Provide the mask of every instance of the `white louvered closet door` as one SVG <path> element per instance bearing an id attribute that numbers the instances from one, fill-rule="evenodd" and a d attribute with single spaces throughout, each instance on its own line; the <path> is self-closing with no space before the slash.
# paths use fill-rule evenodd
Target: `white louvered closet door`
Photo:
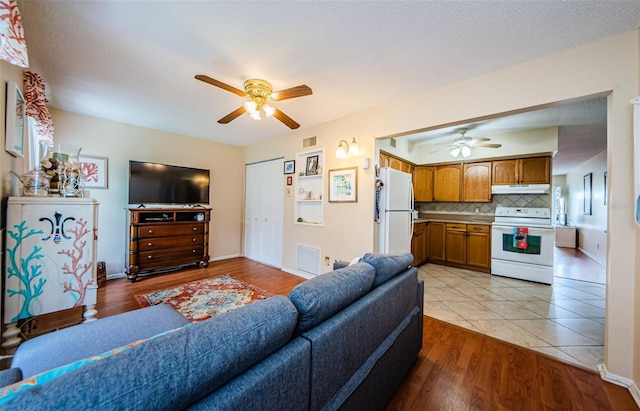
<path id="1" fill-rule="evenodd" d="M 268 161 L 246 165 L 246 174 L 244 256 L 253 260 L 279 268 L 282 266 L 283 233 L 284 178 L 283 173 L 284 163 L 282 159 Z"/>

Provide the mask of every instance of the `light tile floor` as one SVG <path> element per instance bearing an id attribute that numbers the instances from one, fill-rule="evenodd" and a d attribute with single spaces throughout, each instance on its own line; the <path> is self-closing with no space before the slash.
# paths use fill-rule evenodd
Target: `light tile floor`
<path id="1" fill-rule="evenodd" d="M 430 264 L 419 267 L 419 276 L 425 280 L 424 314 L 445 321 L 585 367 L 597 371 L 597 365 L 603 362 L 605 290 L 605 285 L 564 278 L 556 277 L 552 286 L 502 277 L 474 271 Z"/>

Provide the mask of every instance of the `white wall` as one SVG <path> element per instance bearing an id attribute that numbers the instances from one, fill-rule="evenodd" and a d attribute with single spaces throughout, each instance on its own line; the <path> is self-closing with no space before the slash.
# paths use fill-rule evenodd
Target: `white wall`
<path id="1" fill-rule="evenodd" d="M 632 127 L 632 108 L 629 101 L 638 94 L 638 32 L 634 31 L 589 45 L 548 56 L 424 93 L 322 125 L 288 133 L 279 138 L 249 147 L 245 151 L 245 163 L 286 155 L 284 159 L 292 159 L 295 152 L 302 151 L 301 139 L 317 135 L 319 146 L 332 154 L 341 139 L 356 137 L 364 156 L 375 158 L 375 136 L 386 136 L 463 121 L 610 91 L 608 99 L 608 152 L 610 200 L 607 268 L 608 278 L 605 335 L 605 362 L 610 372 L 629 379 L 640 380 L 640 304 L 635 304 L 639 289 L 640 269 L 636 260 L 636 244 L 640 239 L 640 231 L 633 223 L 633 184 Z M 296 242 L 312 241 L 322 246 L 324 255 L 348 258 L 373 249 L 374 218 L 374 172 L 367 170 L 359 174 L 358 189 L 358 203 L 340 204 L 325 204 L 325 227 L 298 227 L 293 225 L 293 198 L 285 198 L 285 225 L 284 266 L 294 267 Z M 327 154 L 327 169 L 359 163 L 358 159 L 338 161 Z"/>
<path id="2" fill-rule="evenodd" d="M 586 254 L 601 264 L 606 266 L 607 216 L 607 207 L 604 203 L 604 174 L 607 169 L 607 152 L 603 151 L 579 166 L 566 175 L 566 181 L 568 192 L 568 224 L 578 228 L 578 248 Z M 592 211 L 591 215 L 584 214 L 584 176 L 590 173 L 592 177 L 591 191 L 592 201 Z"/>
<path id="3" fill-rule="evenodd" d="M 211 184 L 210 195 L 212 211 L 211 216 L 209 253 L 213 260 L 240 255 L 242 204 L 244 173 L 241 149 L 234 147 L 169 133 L 76 114 L 52 108 L 56 142 L 76 144 L 82 147 L 81 154 L 108 158 L 108 189 L 90 189 L 90 195 L 99 201 L 99 223 L 98 259 L 107 262 L 107 274 L 123 273 L 128 260 L 126 254 L 126 211 L 128 199 L 128 160 L 139 160 L 210 169 Z"/>

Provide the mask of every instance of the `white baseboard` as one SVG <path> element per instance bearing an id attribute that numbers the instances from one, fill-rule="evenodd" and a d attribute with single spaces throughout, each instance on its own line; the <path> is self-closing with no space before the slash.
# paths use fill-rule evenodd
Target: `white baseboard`
<path id="1" fill-rule="evenodd" d="M 126 273 L 122 272 L 123 273 L 115 273 L 107 274 L 106 279 L 109 280 L 120 278 L 124 278 L 126 277 Z"/>
<path id="2" fill-rule="evenodd" d="M 242 255 L 238 254 L 232 254 L 234 255 L 221 256 L 210 258 L 210 261 L 217 261 L 229 259 L 239 257 Z"/>
<path id="3" fill-rule="evenodd" d="M 311 279 L 317 276 L 309 273 L 307 273 L 298 270 L 285 267 L 282 267 L 281 270 L 288 273 L 307 279 Z"/>
<path id="4" fill-rule="evenodd" d="M 640 407 L 640 390 L 634 381 L 630 379 L 625 378 L 609 372 L 604 364 L 598 364 L 597 367 L 599 371 L 601 378 L 606 381 L 621 386 L 625 387 L 629 390 L 637 405 Z"/>

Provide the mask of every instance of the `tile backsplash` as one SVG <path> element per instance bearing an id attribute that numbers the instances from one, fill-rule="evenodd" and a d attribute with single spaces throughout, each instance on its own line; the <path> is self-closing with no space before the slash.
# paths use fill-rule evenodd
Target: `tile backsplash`
<path id="1" fill-rule="evenodd" d="M 415 203 L 420 206 L 420 212 L 425 213 L 437 213 L 494 215 L 497 206 L 512 207 L 522 207 L 551 208 L 551 196 L 547 194 L 494 194 L 492 203 L 453 203 L 443 202 L 421 203 Z"/>

